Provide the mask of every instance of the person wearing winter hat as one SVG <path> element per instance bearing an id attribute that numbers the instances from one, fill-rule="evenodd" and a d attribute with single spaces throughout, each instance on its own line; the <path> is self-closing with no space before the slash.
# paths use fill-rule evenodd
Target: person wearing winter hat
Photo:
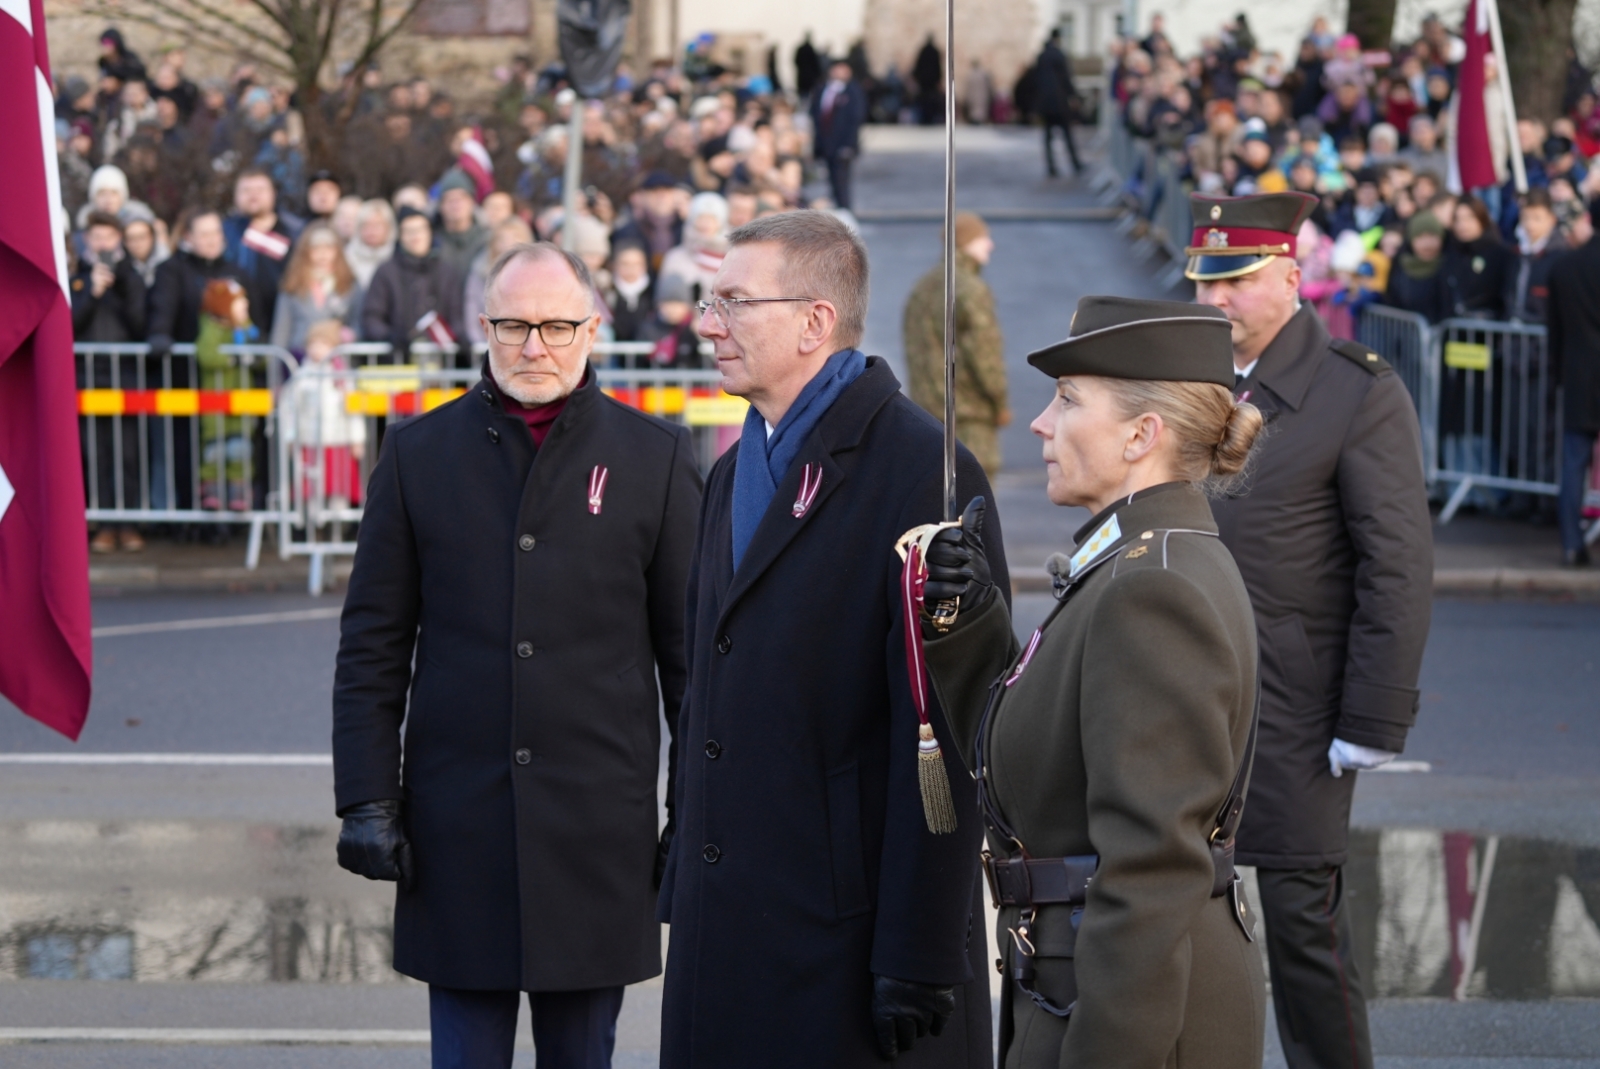
<path id="1" fill-rule="evenodd" d="M 435 239 L 440 256 L 464 279 L 473 262 L 488 244 L 490 234 L 477 220 L 476 187 L 471 177 L 457 167 L 452 167 L 443 175 L 438 188 L 438 206 L 439 228 Z"/>
<path id="2" fill-rule="evenodd" d="M 675 275 L 684 278 L 691 288 L 693 298 L 698 299 L 709 291 L 710 285 L 728 250 L 727 226 L 728 208 L 725 198 L 716 193 L 699 193 L 690 200 L 681 244 L 668 252 L 661 262 L 660 276 Z"/>
<path id="3" fill-rule="evenodd" d="M 88 201 L 79 213 L 76 223 L 78 229 L 84 229 L 90 212 L 97 212 L 118 217 L 119 223 L 125 223 L 141 212 L 147 216 L 153 216 L 153 212 L 145 202 L 131 199 L 126 174 L 119 167 L 108 164 L 96 168 L 90 177 L 88 189 Z"/>
<path id="4" fill-rule="evenodd" d="M 1422 315 L 1431 323 L 1438 323 L 1446 314 L 1439 281 L 1439 270 L 1444 242 L 1444 226 L 1433 212 L 1419 210 L 1407 221 L 1405 231 L 1406 245 L 1389 276 L 1383 300 L 1386 305 Z"/>

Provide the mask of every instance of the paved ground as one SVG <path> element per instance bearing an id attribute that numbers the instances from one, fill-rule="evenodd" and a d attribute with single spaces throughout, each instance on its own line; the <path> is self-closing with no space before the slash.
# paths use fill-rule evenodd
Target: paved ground
<path id="1" fill-rule="evenodd" d="M 74 748 L 0 704 L 0 1066 L 11 1067 L 424 1067 L 425 992 L 387 970 L 387 888 L 345 874 L 334 866 L 327 718 L 339 595 L 310 599 L 288 573 L 281 593 L 154 592 L 127 581 L 96 599 L 96 702 L 81 745 Z M 1358 907 L 1361 957 L 1383 998 L 1372 1010 L 1380 1069 L 1600 1067 L 1600 830 L 1600 719 L 1594 679 L 1600 604 L 1441 598 L 1424 667 L 1424 709 L 1406 758 L 1430 763 L 1432 772 L 1367 774 L 1357 785 L 1352 900 Z M 1154 285 L 1103 223 L 1001 223 L 995 269 L 1020 419 L 1045 403 L 1049 384 L 1020 361 L 1027 349 L 1060 337 L 1083 288 L 1154 295 Z M 1499 851 L 1471 991 L 1494 995 L 1460 1002 L 1420 997 L 1450 985 L 1441 832 L 1470 832 L 1476 857 Z M 1088 206 L 1088 197 L 1042 181 L 1033 142 L 979 137 L 962 156 L 963 201 L 977 207 Z M 1041 504 L 1036 451 L 1020 425 L 1004 439 L 1009 470 L 996 487 L 1013 562 L 1035 562 L 1067 542 L 1076 517 Z M 938 251 L 935 225 L 868 223 L 876 274 L 869 347 L 897 358 L 899 302 Z M 861 164 L 862 211 L 938 206 L 938 173 L 926 155 L 880 149 Z M 1462 521 L 1440 533 L 1441 549 L 1497 565 L 1542 553 L 1549 533 Z M 15 754 L 98 755 L 167 753 L 301 755 L 306 764 L 282 766 L 15 764 Z M 618 1067 L 653 1067 L 660 987 L 646 983 L 630 989 L 619 1034 Z M 9 1043 L 15 1032 L 74 1028 L 288 1030 L 271 1036 L 211 1033 L 180 1044 L 175 1033 L 135 1033 L 167 1041 Z M 359 1043 L 282 1045 L 321 1029 L 382 1031 Z M 1048 596 L 1024 592 L 1017 598 L 1017 629 L 1029 630 L 1050 606 Z M 133 977 L 137 980 L 29 979 L 29 975 Z"/>

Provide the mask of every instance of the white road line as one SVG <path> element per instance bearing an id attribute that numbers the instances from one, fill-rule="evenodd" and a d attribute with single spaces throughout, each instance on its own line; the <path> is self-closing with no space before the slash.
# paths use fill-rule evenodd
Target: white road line
<path id="1" fill-rule="evenodd" d="M 150 622 L 92 628 L 92 638 L 104 638 L 153 633 L 198 630 L 227 627 L 235 627 L 334 619 L 338 618 L 342 612 L 341 607 L 323 607 L 311 609 L 279 612 Z"/>
<path id="2" fill-rule="evenodd" d="M 0 753 L 0 764 L 21 765 L 143 765 L 150 766 L 171 765 L 194 766 L 272 766 L 327 767 L 332 765 L 332 754 L 210 753 L 115 753 L 62 752 L 58 753 Z"/>
<path id="3" fill-rule="evenodd" d="M 0 1043 L 128 1043 L 250 1045 L 264 1044 L 283 1045 L 425 1044 L 430 1043 L 430 1032 L 426 1030 L 370 1029 L 120 1028 L 59 1027 L 55 1028 L 0 1028 Z"/>

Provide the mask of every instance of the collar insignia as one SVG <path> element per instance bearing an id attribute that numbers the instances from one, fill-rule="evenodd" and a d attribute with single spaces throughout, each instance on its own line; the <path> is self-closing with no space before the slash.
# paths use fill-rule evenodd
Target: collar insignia
<path id="1" fill-rule="evenodd" d="M 1084 570 L 1103 550 L 1120 540 L 1121 532 L 1117 517 L 1113 515 L 1071 556 L 1069 578 L 1074 578 Z"/>

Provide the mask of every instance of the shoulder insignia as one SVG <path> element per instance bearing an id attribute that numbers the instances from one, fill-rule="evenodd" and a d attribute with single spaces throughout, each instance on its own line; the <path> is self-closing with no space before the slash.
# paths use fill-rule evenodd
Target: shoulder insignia
<path id="1" fill-rule="evenodd" d="M 1330 342 L 1331 349 L 1374 375 L 1378 375 L 1385 371 L 1392 370 L 1392 366 L 1380 355 L 1364 345 L 1347 339 L 1337 339 Z"/>
<path id="2" fill-rule="evenodd" d="M 1146 555 L 1148 551 L 1148 546 L 1140 545 L 1130 550 L 1124 555 L 1124 559 L 1132 560 L 1140 558 Z"/>

